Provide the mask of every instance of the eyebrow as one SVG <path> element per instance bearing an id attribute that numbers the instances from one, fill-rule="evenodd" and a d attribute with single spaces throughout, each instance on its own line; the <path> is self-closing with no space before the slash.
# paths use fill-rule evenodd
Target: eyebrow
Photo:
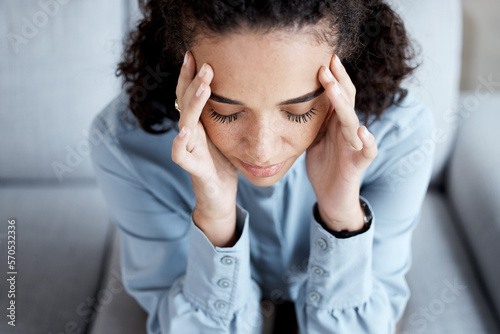
<path id="1" fill-rule="evenodd" d="M 320 88 L 312 92 L 299 97 L 290 99 L 282 102 L 278 104 L 278 106 L 303 103 L 310 101 L 314 99 L 320 95 L 324 92 L 324 87 L 320 87 Z M 214 93 L 211 93 L 210 99 L 217 102 L 222 103 L 234 105 L 239 105 L 244 106 L 245 104 L 243 102 L 237 101 L 218 95 Z"/>

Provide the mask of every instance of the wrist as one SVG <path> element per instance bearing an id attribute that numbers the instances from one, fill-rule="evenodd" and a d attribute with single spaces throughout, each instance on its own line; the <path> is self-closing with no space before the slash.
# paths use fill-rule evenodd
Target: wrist
<path id="1" fill-rule="evenodd" d="M 317 203 L 317 212 L 322 223 L 326 225 L 330 230 L 337 231 L 341 231 L 345 230 L 350 231 L 356 231 L 363 228 L 365 223 L 364 218 L 364 212 L 358 199 L 354 204 L 339 212 L 331 213 L 327 212 L 321 204 Z"/>
<path id="2" fill-rule="evenodd" d="M 362 216 L 363 216 L 362 220 L 363 222 L 361 228 L 353 229 L 353 225 L 336 224 L 332 226 L 331 223 L 327 226 L 320 216 L 318 208 L 318 203 L 315 203 L 313 210 L 313 214 L 316 221 L 326 230 L 333 235 L 338 238 L 347 238 L 366 232 L 370 228 L 373 218 L 373 216 L 370 208 L 363 198 L 359 197 L 360 207 L 363 213 Z M 343 228 L 342 226 L 346 226 L 348 228 Z"/>
<path id="3" fill-rule="evenodd" d="M 236 227 L 236 204 L 228 214 L 210 215 L 195 207 L 192 217 L 194 223 L 205 235 L 215 247 L 233 247 L 238 238 Z"/>
<path id="4" fill-rule="evenodd" d="M 323 222 L 332 229 L 345 230 L 356 230 L 362 227 L 363 223 L 363 212 L 360 205 L 360 181 L 358 177 L 353 180 L 349 181 L 341 179 L 334 182 L 325 189 L 316 191 L 317 200 L 319 213 Z"/>

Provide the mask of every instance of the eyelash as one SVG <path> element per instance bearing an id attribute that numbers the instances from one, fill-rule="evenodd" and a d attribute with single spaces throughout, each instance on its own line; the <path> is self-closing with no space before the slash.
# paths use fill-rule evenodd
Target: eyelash
<path id="1" fill-rule="evenodd" d="M 311 108 L 309 111 L 303 114 L 299 115 L 292 114 L 288 112 L 285 113 L 287 113 L 287 117 L 288 119 L 297 123 L 305 123 L 309 120 L 312 119 L 313 115 L 316 115 L 315 111 L 314 113 L 315 108 Z"/>
<path id="2" fill-rule="evenodd" d="M 210 116 L 210 118 L 214 119 L 214 121 L 222 123 L 224 123 L 228 120 L 228 124 L 232 122 L 230 121 L 236 121 L 238 116 L 239 112 L 228 116 L 222 115 L 216 112 L 214 109 L 210 109 L 212 112 Z"/>
<path id="3" fill-rule="evenodd" d="M 313 111 L 318 111 L 314 108 L 311 108 L 309 111 L 303 114 L 299 115 L 292 114 L 286 111 L 285 111 L 287 115 L 288 120 L 298 123 L 305 123 L 309 120 L 311 120 L 314 115 L 316 115 L 317 114 Z M 209 110 L 213 112 L 211 114 L 209 117 L 220 123 L 224 123 L 228 120 L 228 124 L 232 122 L 237 120 L 237 117 L 240 112 L 238 112 L 234 114 L 226 116 L 218 113 L 213 109 Z"/>

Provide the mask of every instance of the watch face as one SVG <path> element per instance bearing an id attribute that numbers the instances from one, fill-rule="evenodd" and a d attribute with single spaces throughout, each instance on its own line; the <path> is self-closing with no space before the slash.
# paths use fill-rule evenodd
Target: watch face
<path id="1" fill-rule="evenodd" d="M 364 220 L 365 224 L 370 224 L 372 220 L 373 217 L 370 209 L 367 203 L 360 197 L 360 203 L 364 212 Z"/>

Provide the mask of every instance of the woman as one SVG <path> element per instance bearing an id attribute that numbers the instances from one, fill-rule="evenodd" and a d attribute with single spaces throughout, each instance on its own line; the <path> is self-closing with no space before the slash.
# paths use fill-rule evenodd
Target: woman
<path id="1" fill-rule="evenodd" d="M 263 317 L 273 317 L 276 305 L 293 305 L 300 333 L 393 333 L 410 295 L 404 276 L 410 265 L 410 242 L 430 177 L 433 154 L 417 155 L 421 143 L 430 136 L 433 126 L 431 114 L 399 85 L 412 72 L 410 48 L 402 21 L 383 1 L 199 1 L 153 0 L 141 5 L 145 16 L 132 33 L 118 72 L 125 79 L 126 91 L 95 119 L 93 128 L 104 133 L 105 141 L 92 154 L 97 177 L 121 236 L 121 256 L 124 286 L 148 313 L 147 333 L 260 333 Z M 295 319 L 275 323 L 275 332 L 287 332 L 286 325 Z"/>

